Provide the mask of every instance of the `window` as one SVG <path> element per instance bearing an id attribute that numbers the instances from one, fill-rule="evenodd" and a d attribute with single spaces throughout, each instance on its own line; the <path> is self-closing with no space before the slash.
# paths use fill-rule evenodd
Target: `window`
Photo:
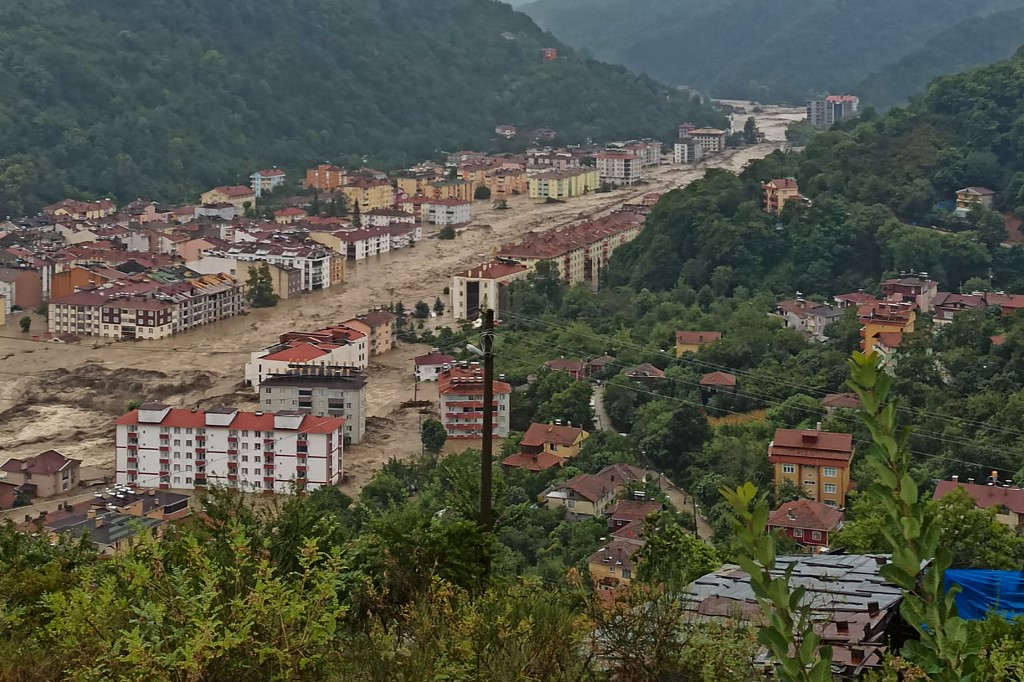
<path id="1" fill-rule="evenodd" d="M 257 455 L 253 457 L 253 462 L 256 463 L 260 463 L 261 461 L 261 457 Z"/>
<path id="2" fill-rule="evenodd" d="M 834 467 L 824 467 L 823 472 L 824 477 L 835 478 L 837 475 L 837 469 Z"/>
<path id="3" fill-rule="evenodd" d="M 248 475 L 249 471 L 248 468 L 242 468 L 242 474 L 244 475 Z"/>
<path id="4" fill-rule="evenodd" d="M 241 443 L 241 449 L 244 450 L 248 450 L 249 448 L 249 444 L 245 442 Z"/>
<path id="5" fill-rule="evenodd" d="M 181 444 L 181 440 L 179 439 L 175 439 L 174 442 L 174 446 L 180 446 Z"/>
<path id="6" fill-rule="evenodd" d="M 257 441 L 254 445 L 254 449 L 257 450 L 261 450 L 262 448 L 262 444 L 258 442 Z"/>
<path id="7" fill-rule="evenodd" d="M 175 464 L 173 470 L 176 472 L 180 472 L 181 468 L 179 464 Z"/>
<path id="8" fill-rule="evenodd" d="M 825 494 L 834 494 L 837 492 L 837 488 L 836 484 L 830 484 L 826 483 L 823 488 Z"/>
<path id="9" fill-rule="evenodd" d="M 173 480 L 175 484 L 180 483 L 180 477 L 175 476 Z"/>
<path id="10" fill-rule="evenodd" d="M 190 447 L 193 446 L 193 441 L 191 440 L 186 440 L 186 447 Z"/>
<path id="11" fill-rule="evenodd" d="M 180 434 L 181 432 L 181 428 L 179 427 L 174 427 L 174 433 L 176 434 Z"/>
<path id="12" fill-rule="evenodd" d="M 191 472 L 192 470 L 192 465 L 186 465 L 185 467 L 185 471 L 187 472 Z"/>
<path id="13" fill-rule="evenodd" d="M 837 503 L 835 501 L 831 500 L 825 500 L 824 503 L 825 505 L 833 508 L 837 507 Z"/>
<path id="14" fill-rule="evenodd" d="M 794 537 L 801 538 L 803 537 L 803 529 L 794 529 L 793 534 Z"/>
<path id="15" fill-rule="evenodd" d="M 241 457 L 241 461 L 245 462 L 249 462 L 248 455 L 242 455 Z"/>
<path id="16" fill-rule="evenodd" d="M 783 464 L 782 469 L 784 474 L 795 474 L 795 464 Z"/>
<path id="17" fill-rule="evenodd" d="M 186 477 L 185 480 L 186 484 L 192 484 L 192 478 L 190 477 Z"/>
<path id="18" fill-rule="evenodd" d="M 614 565 L 610 565 L 609 568 L 609 573 L 615 573 L 615 567 Z"/>
<path id="19" fill-rule="evenodd" d="M 569 501 L 568 499 L 568 505 L 571 509 L 572 508 L 575 506 L 575 500 L 570 499 Z"/>
<path id="20" fill-rule="evenodd" d="M 186 430 L 186 435 L 192 435 L 193 433 L 193 428 L 189 427 L 187 427 Z"/>
<path id="21" fill-rule="evenodd" d="M 819 541 L 821 540 L 821 532 L 817 531 L 812 531 L 812 540 Z"/>

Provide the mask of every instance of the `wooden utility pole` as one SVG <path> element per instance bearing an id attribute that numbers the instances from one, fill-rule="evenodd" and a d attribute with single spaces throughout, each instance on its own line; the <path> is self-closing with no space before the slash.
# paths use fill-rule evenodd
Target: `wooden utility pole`
<path id="1" fill-rule="evenodd" d="M 494 413 L 493 402 L 494 398 L 493 391 L 494 374 L 493 357 L 494 325 L 494 309 L 487 308 L 483 312 L 483 321 L 481 337 L 484 367 L 482 447 L 481 452 L 480 516 L 479 523 L 484 532 L 491 532 L 493 528 L 492 505 L 493 425 Z"/>

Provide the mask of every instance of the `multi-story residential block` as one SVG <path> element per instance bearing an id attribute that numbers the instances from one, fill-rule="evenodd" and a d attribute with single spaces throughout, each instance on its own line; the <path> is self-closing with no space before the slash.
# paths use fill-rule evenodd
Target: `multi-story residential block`
<path id="1" fill-rule="evenodd" d="M 150 487 L 184 489 L 224 487 L 246 491 L 288 494 L 297 490 L 311 490 L 338 484 L 343 476 L 344 419 L 309 415 L 297 411 L 261 412 L 243 412 L 233 407 L 219 407 L 208 410 L 176 409 L 163 404 L 148 403 L 115 420 L 116 483 Z"/>
<path id="2" fill-rule="evenodd" d="M 261 261 L 281 267 L 295 269 L 301 273 L 302 289 L 307 292 L 329 287 L 332 281 L 331 268 L 331 252 L 325 248 L 283 241 L 273 242 L 238 242 L 226 248 L 209 251 L 210 255 L 231 258 L 241 262 Z"/>
<path id="3" fill-rule="evenodd" d="M 973 207 L 978 206 L 988 209 L 992 209 L 996 192 L 992 190 L 984 187 L 971 186 L 956 191 L 956 206 L 954 213 L 959 216 L 964 217 L 968 215 Z"/>
<path id="4" fill-rule="evenodd" d="M 312 188 L 324 192 L 334 192 L 338 190 L 345 184 L 347 177 L 347 171 L 337 166 L 326 164 L 321 164 L 315 167 L 307 169 L 305 183 L 308 188 Z"/>
<path id="5" fill-rule="evenodd" d="M 862 348 L 865 353 L 875 352 L 879 343 L 878 338 L 881 333 L 902 333 L 914 331 L 916 316 L 913 303 L 909 303 L 890 301 L 873 301 L 858 306 L 858 317 L 861 324 Z"/>
<path id="6" fill-rule="evenodd" d="M 43 214 L 55 219 L 88 220 L 97 220 L 114 215 L 117 211 L 117 206 L 108 199 L 95 202 L 78 201 L 67 199 L 43 208 Z"/>
<path id="7" fill-rule="evenodd" d="M 391 235 L 386 228 L 375 227 L 366 229 L 341 230 L 333 232 L 313 232 L 309 234 L 310 239 L 326 246 L 342 258 L 357 261 L 389 252 L 391 248 Z"/>
<path id="8" fill-rule="evenodd" d="M 374 210 L 391 208 L 394 204 L 394 190 L 389 181 L 359 176 L 349 175 L 341 189 L 345 197 L 347 205 L 350 209 L 358 204 L 361 213 L 365 214 Z"/>
<path id="9" fill-rule="evenodd" d="M 527 182 L 529 198 L 543 201 L 551 199 L 562 200 L 585 195 L 598 189 L 602 179 L 598 170 L 590 168 L 584 169 L 578 169 L 546 171 L 530 175 Z"/>
<path id="10" fill-rule="evenodd" d="M 703 147 L 699 142 L 689 137 L 673 144 L 673 162 L 677 164 L 693 164 L 702 161 L 704 154 Z"/>
<path id="11" fill-rule="evenodd" d="M 250 175 L 250 188 L 254 191 L 256 198 L 260 197 L 265 193 L 272 192 L 279 187 L 283 185 L 286 179 L 286 173 L 282 170 L 275 168 L 256 171 Z"/>
<path id="12" fill-rule="evenodd" d="M 270 375 L 259 384 L 259 403 L 264 411 L 283 410 L 297 410 L 309 414 L 339 417 L 345 419 L 344 430 L 345 444 L 360 444 L 364 438 L 366 421 L 366 377 L 353 367 L 297 367 L 283 374 Z"/>
<path id="13" fill-rule="evenodd" d="M 785 503 L 770 514 L 766 527 L 767 531 L 781 530 L 798 544 L 805 547 L 828 547 L 831 534 L 841 529 L 844 521 L 844 513 L 833 507 L 806 499 L 802 499 Z"/>
<path id="14" fill-rule="evenodd" d="M 684 354 L 697 352 L 706 346 L 716 342 L 722 338 L 722 332 L 714 331 L 677 331 L 675 337 L 675 347 L 676 357 L 682 357 Z"/>
<path id="15" fill-rule="evenodd" d="M 450 290 L 451 300 L 450 308 L 455 319 L 468 320 L 477 320 L 482 310 L 489 308 L 494 310 L 496 319 L 500 319 L 500 314 L 507 304 L 506 288 L 509 283 L 516 280 L 525 279 L 530 270 L 527 266 L 511 262 L 499 261 L 492 261 L 459 273 L 453 276 Z"/>
<path id="16" fill-rule="evenodd" d="M 16 298 L 16 281 L 6 281 L 0 278 L 0 304 L 0 309 L 2 309 L 4 315 L 11 314 Z"/>
<path id="17" fill-rule="evenodd" d="M 625 151 L 607 151 L 596 155 L 596 166 L 599 174 L 600 182 L 616 186 L 634 185 L 643 178 L 642 170 L 643 164 L 639 156 L 633 153 Z"/>
<path id="18" fill-rule="evenodd" d="M 689 131 L 690 137 L 701 146 L 704 157 L 725 151 L 725 139 L 727 134 L 724 130 L 709 128 L 696 128 Z"/>
<path id="19" fill-rule="evenodd" d="M 658 166 L 661 162 L 662 155 L 663 143 L 647 139 L 648 140 L 632 140 L 621 142 L 615 142 L 607 144 L 607 150 L 612 151 L 621 151 L 631 153 L 637 156 L 640 161 L 642 167 Z"/>
<path id="20" fill-rule="evenodd" d="M 426 223 L 437 225 L 458 225 L 468 223 L 472 219 L 471 206 L 471 201 L 451 197 L 449 198 L 434 198 L 428 203 L 422 205 L 421 210 L 427 214 Z"/>
<path id="21" fill-rule="evenodd" d="M 630 211 L 619 211 L 603 217 L 571 224 L 530 238 L 517 244 L 506 244 L 499 249 L 498 258 L 518 262 L 532 269 L 541 261 L 553 264 L 560 277 L 571 285 L 584 283 L 598 287 L 601 271 L 605 269 L 613 252 L 620 246 L 634 239 L 642 230 L 645 217 Z"/>
<path id="22" fill-rule="evenodd" d="M 255 191 L 248 186 L 220 186 L 201 194 L 200 204 L 207 205 L 225 203 L 233 206 L 241 213 L 245 208 L 246 202 L 251 206 L 255 206 L 256 195 Z"/>
<path id="23" fill-rule="evenodd" d="M 481 438 L 483 426 L 483 394 L 484 388 L 483 369 L 476 363 L 465 366 L 454 366 L 442 372 L 438 377 L 438 384 L 440 421 L 444 426 L 449 439 L 470 438 Z M 511 386 L 507 382 L 493 381 L 493 438 L 505 438 L 509 432 Z"/>
<path id="24" fill-rule="evenodd" d="M 199 273 L 207 274 L 226 273 L 243 283 L 248 282 L 251 271 L 260 269 L 265 265 L 270 276 L 274 293 L 283 301 L 302 294 L 302 272 L 294 268 L 270 264 L 263 261 L 240 261 L 235 258 L 211 254 L 207 252 L 195 260 L 185 262 L 188 268 Z M 332 259 L 332 268 L 339 264 L 342 269 L 338 275 L 340 279 L 332 284 L 342 283 L 344 275 L 344 263 L 342 259 Z"/>
<path id="25" fill-rule="evenodd" d="M 368 366 L 368 339 L 363 332 L 342 327 L 310 333 L 292 332 L 282 335 L 280 342 L 269 347 L 252 353 L 245 367 L 245 383 L 257 388 L 270 376 L 287 373 L 291 371 L 326 367 L 364 369 Z M 325 331 L 332 332 L 326 341 L 322 336 Z M 342 338 L 341 331 L 348 333 L 349 338 Z"/>
<path id="26" fill-rule="evenodd" d="M 486 186 L 486 179 L 488 174 L 497 168 L 497 162 L 489 158 L 478 162 L 472 162 L 464 164 L 460 164 L 457 168 L 457 175 L 458 179 L 472 183 L 473 187 L 473 197 L 478 188 Z"/>
<path id="27" fill-rule="evenodd" d="M 526 152 L 526 167 L 529 172 L 538 172 L 548 170 L 565 170 L 581 167 L 581 160 L 579 156 L 567 150 L 554 150 L 547 148 L 543 149 L 531 149 Z"/>
<path id="28" fill-rule="evenodd" d="M 806 119 L 814 125 L 818 127 L 823 127 L 832 124 L 830 108 L 825 100 L 808 100 L 806 106 Z"/>
<path id="29" fill-rule="evenodd" d="M 777 214 L 781 212 L 786 203 L 790 201 L 800 201 L 799 189 L 795 178 L 790 177 L 788 178 L 776 178 L 762 184 L 762 189 L 764 193 L 764 208 L 765 212 Z"/>
<path id="30" fill-rule="evenodd" d="M 806 117 L 813 125 L 821 127 L 828 126 L 857 113 L 859 104 L 859 97 L 850 95 L 842 96 L 828 96 L 824 99 L 808 100 L 806 108 Z"/>
<path id="31" fill-rule="evenodd" d="M 0 468 L 6 475 L 6 482 L 17 486 L 23 491 L 36 497 L 47 498 L 72 490 L 79 485 L 81 460 L 70 458 L 55 450 L 47 450 L 41 454 L 23 459 L 19 458 L 8 459 Z"/>
<path id="32" fill-rule="evenodd" d="M 426 194 L 435 200 L 454 199 L 465 201 L 472 201 L 474 197 L 475 186 L 473 181 L 457 179 L 447 179 L 434 182 L 429 184 Z"/>
<path id="33" fill-rule="evenodd" d="M 528 192 L 526 171 L 522 169 L 513 169 L 501 168 L 489 172 L 485 179 L 485 186 L 490 190 L 492 199 L 507 199 Z"/>
<path id="34" fill-rule="evenodd" d="M 417 223 L 427 222 L 429 205 L 433 200 L 432 198 L 420 195 L 399 197 L 396 201 L 396 205 L 398 209 L 404 212 L 412 214 Z"/>
<path id="35" fill-rule="evenodd" d="M 841 319 L 843 315 L 843 309 L 838 307 L 819 303 L 800 298 L 780 302 L 769 316 L 776 317 L 782 320 L 785 327 L 795 329 L 814 341 L 825 341 L 827 337 L 825 331 L 828 325 Z"/>
<path id="36" fill-rule="evenodd" d="M 816 430 L 777 429 L 768 449 L 768 458 L 773 467 L 775 488 L 787 480 L 803 490 L 813 501 L 840 508 L 845 507 L 847 494 L 850 488 L 850 467 L 854 452 L 852 435 Z"/>
<path id="37" fill-rule="evenodd" d="M 422 381 L 436 381 L 440 373 L 445 370 L 450 368 L 455 362 L 454 357 L 440 352 L 436 350 L 432 350 L 431 352 L 414 358 L 414 375 L 417 382 Z"/>
<path id="38" fill-rule="evenodd" d="M 424 196 L 431 194 L 430 185 L 444 179 L 443 170 L 425 169 L 415 171 L 411 170 L 401 172 L 396 175 L 395 179 L 398 189 L 410 197 L 419 196 Z"/>
<path id="39" fill-rule="evenodd" d="M 161 284 L 152 281 L 127 283 L 115 281 L 52 300 L 49 305 L 48 328 L 51 334 L 68 333 L 83 336 L 97 336 L 122 340 L 162 338 L 239 314 L 245 310 L 243 285 L 229 275 L 217 274 L 191 278 L 172 284 Z"/>
<path id="40" fill-rule="evenodd" d="M 379 227 L 386 228 L 393 225 L 411 225 L 415 224 L 415 216 L 411 213 L 402 210 L 394 209 L 376 209 L 367 213 L 362 216 L 363 225 L 368 228 Z"/>
<path id="41" fill-rule="evenodd" d="M 368 350 L 371 356 L 388 352 L 397 345 L 397 316 L 385 310 L 371 310 L 341 323 L 344 326 L 366 334 L 368 341 Z"/>
<path id="42" fill-rule="evenodd" d="M 881 290 L 886 299 L 916 304 L 918 310 L 925 312 L 933 312 L 935 300 L 938 294 L 938 283 L 924 276 L 911 273 L 906 273 L 897 278 L 887 280 L 881 283 Z"/>

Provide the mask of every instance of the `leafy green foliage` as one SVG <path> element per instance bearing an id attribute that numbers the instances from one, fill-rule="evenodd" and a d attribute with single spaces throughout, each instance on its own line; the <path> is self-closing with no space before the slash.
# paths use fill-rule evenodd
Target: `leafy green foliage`
<path id="1" fill-rule="evenodd" d="M 278 303 L 279 297 L 274 291 L 272 276 L 268 264 L 264 262 L 257 267 L 250 268 L 247 283 L 246 295 L 250 306 L 256 308 L 273 307 Z"/>
<path id="2" fill-rule="evenodd" d="M 624 70 L 586 59 L 540 31 L 529 18 L 503 4 L 470 0 L 441 0 L 428 6 L 412 0 L 298 0 L 294 3 L 172 0 L 157 5 L 110 0 L 82 4 L 66 0 L 12 0 L 4 4 L 1 37 L 6 49 L 0 100 L 0 215 L 26 214 L 67 195 L 111 196 L 122 201 L 144 196 L 159 200 L 192 199 L 196 191 L 234 180 L 243 184 L 251 170 L 274 164 L 295 171 L 326 158 L 345 164 L 395 167 L 435 156 L 439 148 L 453 149 L 488 145 L 498 121 L 525 128 L 551 127 L 567 140 L 666 134 L 682 119 L 713 123 L 717 118 L 696 99 Z M 546 46 L 559 48 L 559 60 L 544 64 L 539 51 Z M 62 35 L 56 47 L 42 47 Z"/>
<path id="3" fill-rule="evenodd" d="M 442 423 L 435 419 L 426 419 L 421 426 L 421 439 L 424 449 L 432 453 L 439 453 L 443 447 L 447 439 L 447 435 Z"/>

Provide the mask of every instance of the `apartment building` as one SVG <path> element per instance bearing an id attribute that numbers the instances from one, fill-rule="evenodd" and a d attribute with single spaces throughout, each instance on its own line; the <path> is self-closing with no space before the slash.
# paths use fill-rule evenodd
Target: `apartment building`
<path id="1" fill-rule="evenodd" d="M 411 213 L 396 209 L 379 209 L 369 212 L 362 216 L 363 225 L 367 227 L 381 227 L 386 228 L 393 225 L 413 225 L 415 222 L 415 216 Z"/>
<path id="2" fill-rule="evenodd" d="M 497 258 L 521 263 L 533 269 L 538 262 L 549 262 L 554 265 L 561 278 L 571 285 L 585 283 L 595 287 L 599 284 L 600 272 L 607 267 L 611 255 L 618 247 L 636 238 L 643 228 L 644 216 L 628 211 L 619 211 L 603 217 L 571 224 L 530 238 L 520 243 L 503 245 L 498 251 Z"/>
<path id="3" fill-rule="evenodd" d="M 208 410 L 172 408 L 164 404 L 148 403 L 115 420 L 116 479 L 118 484 L 186 490 L 209 487 L 225 487 L 244 491 L 288 494 L 296 490 L 312 490 L 341 483 L 343 473 L 344 419 L 315 416 L 296 411 L 262 412 L 244 412 L 232 407 L 219 407 Z"/>
<path id="4" fill-rule="evenodd" d="M 857 113 L 859 105 L 859 98 L 852 95 L 844 95 L 840 96 L 828 96 L 824 99 L 808 100 L 806 108 L 806 117 L 813 125 L 821 127 L 830 126 L 841 120 Z"/>
<path id="5" fill-rule="evenodd" d="M 803 297 L 779 302 L 769 316 L 776 317 L 782 320 L 785 327 L 794 329 L 800 332 L 810 339 L 821 342 L 828 340 L 825 331 L 829 325 L 840 320 L 843 316 L 844 312 L 842 308 L 807 300 Z"/>
<path id="6" fill-rule="evenodd" d="M 474 363 L 461 366 L 454 366 L 440 373 L 438 377 L 439 407 L 440 418 L 449 439 L 470 438 L 482 438 L 484 405 L 482 401 L 484 386 L 483 371 L 479 364 Z M 493 381 L 493 438 L 505 438 L 509 433 L 511 387 L 507 382 Z"/>
<path id="7" fill-rule="evenodd" d="M 278 242 L 257 241 L 235 243 L 226 248 L 208 251 L 210 255 L 226 257 L 243 262 L 261 261 L 280 267 L 298 270 L 301 274 L 302 290 L 307 291 L 319 290 L 330 286 L 332 281 L 331 254 L 329 250 L 321 247 L 283 241 Z"/>
<path id="8" fill-rule="evenodd" d="M 506 287 L 513 281 L 525 279 L 531 269 L 519 263 L 495 260 L 463 271 L 453 276 L 450 291 L 451 298 L 450 307 L 455 319 L 476 320 L 482 310 L 489 308 L 494 309 L 496 319 L 500 319 L 500 314 L 507 304 Z"/>
<path id="9" fill-rule="evenodd" d="M 259 404 L 264 411 L 283 410 L 296 410 L 309 414 L 344 418 L 344 431 L 345 445 L 361 443 L 365 435 L 366 417 L 366 378 L 358 369 L 351 367 L 328 367 L 293 368 L 285 373 L 268 376 L 259 384 Z"/>
<path id="10" fill-rule="evenodd" d="M 239 314 L 246 309 L 242 284 L 225 273 L 192 278 L 176 283 L 114 281 L 52 300 L 49 304 L 48 331 L 52 334 L 68 333 L 83 336 L 96 336 L 122 340 L 162 338 Z"/>
<path id="11" fill-rule="evenodd" d="M 426 195 L 430 193 L 430 185 L 443 179 L 443 171 L 439 171 L 432 169 L 421 169 L 419 170 L 409 170 L 398 173 L 395 178 L 398 189 L 410 197 Z"/>
<path id="12" fill-rule="evenodd" d="M 696 128 L 689 131 L 689 136 L 702 147 L 703 156 L 720 153 L 725 151 L 725 139 L 727 134 L 724 130 L 709 128 Z"/>
<path id="13" fill-rule="evenodd" d="M 623 186 L 637 184 L 643 177 L 642 169 L 643 165 L 641 158 L 633 153 L 625 151 L 607 151 L 596 155 L 596 163 L 600 181 L 615 186 Z"/>
<path id="14" fill-rule="evenodd" d="M 506 199 L 523 194 L 527 192 L 527 175 L 525 170 L 519 169 L 500 168 L 489 172 L 485 179 L 485 186 L 490 190 L 492 199 Z"/>
<path id="15" fill-rule="evenodd" d="M 662 142 L 647 139 L 643 140 L 632 140 L 607 144 L 607 150 L 622 151 L 631 153 L 637 156 L 642 166 L 647 167 L 656 166 L 660 165 L 662 157 L 663 146 Z"/>
<path id="16" fill-rule="evenodd" d="M 673 162 L 676 164 L 692 164 L 700 162 L 704 157 L 703 146 L 698 142 L 692 138 L 687 138 L 673 144 Z"/>
<path id="17" fill-rule="evenodd" d="M 247 203 L 251 206 L 255 206 L 256 192 L 250 187 L 238 185 L 234 186 L 220 186 L 201 194 L 200 201 L 201 205 L 222 204 L 230 204 L 240 213 L 244 210 Z"/>
<path id="18" fill-rule="evenodd" d="M 286 173 L 282 170 L 275 168 L 256 171 L 256 172 L 250 175 L 250 187 L 258 198 L 265 194 L 273 191 L 284 184 L 286 177 Z"/>
<path id="19" fill-rule="evenodd" d="M 472 216 L 471 209 L 472 201 L 456 198 L 435 198 L 425 204 L 420 209 L 426 213 L 426 223 L 437 225 L 458 225 L 470 222 Z"/>
<path id="20" fill-rule="evenodd" d="M 378 355 L 389 351 L 397 345 L 397 315 L 384 310 L 372 310 L 368 312 L 342 322 L 342 326 L 364 333 L 368 339 L 368 349 L 370 355 Z"/>
<path id="21" fill-rule="evenodd" d="M 369 177 L 349 175 L 340 190 L 345 196 L 347 205 L 350 209 L 358 204 L 360 212 L 364 214 L 374 210 L 391 208 L 394 204 L 394 190 L 389 181 Z"/>
<path id="22" fill-rule="evenodd" d="M 344 184 L 347 178 L 347 171 L 337 166 L 328 164 L 321 164 L 315 167 L 307 169 L 305 183 L 308 188 L 312 188 L 322 192 L 334 192 L 340 189 Z"/>
<path id="23" fill-rule="evenodd" d="M 309 234 L 310 239 L 326 246 L 339 256 L 339 260 L 344 259 L 357 261 L 389 252 L 391 248 L 391 236 L 387 228 L 374 227 L 365 229 L 340 230 L 333 232 L 313 232 Z"/>
<path id="24" fill-rule="evenodd" d="M 530 176 L 527 181 L 529 198 L 544 201 L 551 199 L 560 200 L 581 196 L 598 189 L 602 179 L 598 169 L 585 169 L 553 170 L 537 173 Z"/>
<path id="25" fill-rule="evenodd" d="M 278 343 L 252 353 L 245 367 L 245 384 L 257 387 L 268 377 L 277 374 L 285 374 L 292 370 L 310 367 L 346 367 L 364 370 L 368 365 L 369 352 L 368 347 L 369 339 L 364 332 L 339 325 L 311 332 L 292 331 L 281 335 Z"/>
<path id="26" fill-rule="evenodd" d="M 456 199 L 464 201 L 472 201 L 474 198 L 475 187 L 473 182 L 468 180 L 452 179 L 448 179 L 429 183 L 426 194 L 432 198 L 440 200 L 447 199 Z"/>
<path id="27" fill-rule="evenodd" d="M 837 508 L 845 507 L 847 494 L 851 486 L 850 467 L 854 452 L 852 435 L 816 430 L 777 429 L 768 449 L 768 458 L 773 467 L 775 488 L 786 480 L 803 489 L 810 499 Z"/>

